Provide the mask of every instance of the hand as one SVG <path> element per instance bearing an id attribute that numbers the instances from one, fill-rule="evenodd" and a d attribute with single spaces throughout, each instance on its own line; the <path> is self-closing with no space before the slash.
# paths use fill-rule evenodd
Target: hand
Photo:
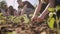
<path id="1" fill-rule="evenodd" d="M 32 23 L 33 22 L 37 20 L 37 16 L 33 16 L 31 19 Z"/>
<path id="2" fill-rule="evenodd" d="M 38 16 L 37 21 L 38 22 L 42 22 L 44 19 L 42 17 Z"/>

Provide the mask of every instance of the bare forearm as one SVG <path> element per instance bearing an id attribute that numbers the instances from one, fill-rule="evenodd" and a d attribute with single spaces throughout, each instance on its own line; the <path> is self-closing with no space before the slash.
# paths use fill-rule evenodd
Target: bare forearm
<path id="1" fill-rule="evenodd" d="M 36 16 L 39 12 L 41 8 L 42 4 L 41 2 L 40 5 L 39 3 L 36 9 L 35 8 L 34 16 Z"/>
<path id="2" fill-rule="evenodd" d="M 21 11 L 21 15 L 22 15 L 26 12 L 27 6 L 26 4 Z"/>
<path id="3" fill-rule="evenodd" d="M 41 17 L 43 20 L 46 15 L 47 14 L 49 13 L 48 8 L 50 6 L 50 2 L 45 9 L 39 17 Z"/>
<path id="4" fill-rule="evenodd" d="M 40 16 L 38 16 L 42 18 L 43 20 L 45 16 L 49 13 L 48 8 L 50 7 L 54 7 L 54 0 L 49 0 L 49 2 L 47 6 Z"/>

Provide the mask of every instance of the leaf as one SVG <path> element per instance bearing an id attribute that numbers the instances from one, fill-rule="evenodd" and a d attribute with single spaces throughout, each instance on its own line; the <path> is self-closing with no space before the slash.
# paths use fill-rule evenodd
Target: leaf
<path id="1" fill-rule="evenodd" d="M 55 8 L 49 8 L 47 9 L 51 12 L 54 12 Z"/>
<path id="2" fill-rule="evenodd" d="M 51 18 L 48 22 L 49 27 L 52 29 L 54 29 L 54 26 L 53 28 L 55 20 L 54 18 Z"/>

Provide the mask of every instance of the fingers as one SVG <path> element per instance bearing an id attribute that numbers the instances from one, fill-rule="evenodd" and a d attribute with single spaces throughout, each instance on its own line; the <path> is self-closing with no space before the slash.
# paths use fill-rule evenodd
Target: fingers
<path id="1" fill-rule="evenodd" d="M 44 19 L 40 17 L 32 17 L 31 20 L 33 22 L 37 21 L 38 22 L 43 22 Z"/>
<path id="2" fill-rule="evenodd" d="M 45 20 L 40 17 L 38 17 L 37 20 L 37 22 L 43 22 L 41 21 Z"/>
<path id="3" fill-rule="evenodd" d="M 33 22 L 37 20 L 37 17 L 32 17 L 31 20 Z"/>

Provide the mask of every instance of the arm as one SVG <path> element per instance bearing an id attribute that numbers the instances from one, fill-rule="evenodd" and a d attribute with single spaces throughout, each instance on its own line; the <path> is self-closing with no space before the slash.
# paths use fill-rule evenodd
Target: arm
<path id="1" fill-rule="evenodd" d="M 27 6 L 26 4 L 21 11 L 21 15 L 22 15 L 26 12 Z"/>
<path id="2" fill-rule="evenodd" d="M 45 15 L 49 13 L 49 11 L 47 10 L 50 4 L 50 2 L 45 9 L 42 13 L 42 15 L 41 13 L 39 17 L 42 19 L 44 19 Z"/>
<path id="3" fill-rule="evenodd" d="M 37 20 L 38 15 L 37 17 L 37 15 L 41 9 L 42 3 L 43 2 L 39 2 L 38 6 L 36 8 L 32 18 L 30 19 L 33 21 Z"/>
<path id="4" fill-rule="evenodd" d="M 45 16 L 49 13 L 48 8 L 50 7 L 54 7 L 54 0 L 49 0 L 49 2 L 47 6 L 40 16 L 38 16 L 42 19 L 44 19 Z"/>
<path id="5" fill-rule="evenodd" d="M 37 16 L 37 15 L 39 12 L 41 8 L 42 4 L 41 2 L 40 2 L 35 10 L 34 15 L 32 16 Z"/>

